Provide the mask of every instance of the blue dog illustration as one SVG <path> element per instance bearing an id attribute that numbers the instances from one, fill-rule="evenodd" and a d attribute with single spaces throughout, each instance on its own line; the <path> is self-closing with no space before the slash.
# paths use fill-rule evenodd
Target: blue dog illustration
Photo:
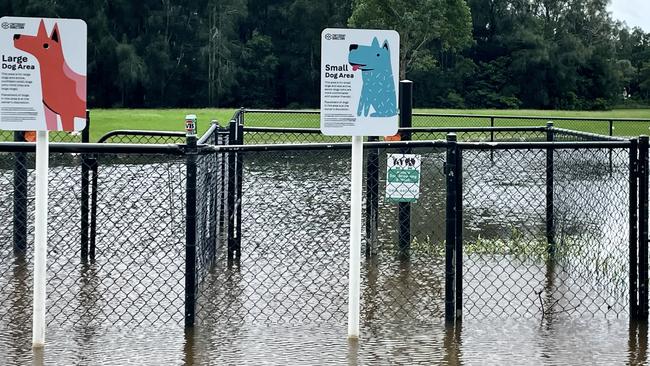
<path id="1" fill-rule="evenodd" d="M 390 49 L 386 40 L 381 47 L 378 40 L 375 36 L 371 45 L 367 46 L 352 44 L 349 47 L 349 62 L 352 67 L 353 71 L 362 70 L 362 75 L 363 85 L 357 111 L 357 117 L 362 115 L 367 117 L 371 106 L 374 110 L 370 117 L 388 117 L 397 115 L 396 94 L 391 64 Z"/>

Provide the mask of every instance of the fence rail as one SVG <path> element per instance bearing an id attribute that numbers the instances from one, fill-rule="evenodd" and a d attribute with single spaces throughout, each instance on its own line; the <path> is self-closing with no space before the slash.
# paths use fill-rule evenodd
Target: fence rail
<path id="1" fill-rule="evenodd" d="M 650 119 L 636 118 L 602 118 L 580 117 L 542 116 L 512 116 L 468 114 L 443 114 L 421 113 L 412 113 L 412 127 L 457 127 L 461 126 L 484 127 L 529 126 L 543 126 L 548 122 L 554 122 L 556 127 L 577 131 L 590 132 L 596 134 L 608 136 L 631 137 L 650 133 Z M 249 127 L 302 128 L 318 128 L 320 124 L 320 111 L 247 109 L 240 109 L 235 114 L 244 116 L 244 126 Z"/>

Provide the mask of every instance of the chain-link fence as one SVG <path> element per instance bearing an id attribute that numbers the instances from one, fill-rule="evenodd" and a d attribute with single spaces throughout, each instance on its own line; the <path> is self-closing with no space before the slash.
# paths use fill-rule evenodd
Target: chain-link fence
<path id="1" fill-rule="evenodd" d="M 463 127 L 531 127 L 535 126 L 544 127 L 548 121 L 553 122 L 557 128 L 579 131 L 608 136 L 632 137 L 650 133 L 650 119 L 628 118 L 604 118 L 570 117 L 516 116 L 501 116 L 462 114 L 448 114 L 412 113 L 412 125 L 416 128 L 439 127 L 448 127 L 452 128 Z M 244 115 L 243 124 L 247 127 L 296 128 L 320 128 L 319 111 L 283 110 L 285 111 L 269 110 L 243 109 L 237 112 Z M 279 138 L 268 136 L 265 143 L 269 143 Z M 338 142 L 333 136 L 328 138 L 332 140 L 319 140 L 325 142 Z M 316 140 L 307 140 L 306 142 L 316 142 Z M 304 135 L 301 139 L 308 139 Z M 263 137 L 257 137 L 258 141 Z"/>
<path id="2" fill-rule="evenodd" d="M 15 131 L 0 130 L 0 142 L 14 142 L 35 141 L 35 132 L 29 132 L 26 134 L 22 131 Z M 82 142 L 82 132 L 49 131 L 49 142 Z"/>
<path id="3" fill-rule="evenodd" d="M 591 148 L 555 149 L 528 148 L 495 150 L 470 149 L 462 151 L 463 185 L 462 201 L 463 237 L 463 310 L 466 316 L 475 317 L 495 316 L 502 317 L 525 316 L 600 315 L 616 317 L 629 312 L 629 189 L 630 171 L 629 148 Z"/>
<path id="4" fill-rule="evenodd" d="M 51 148 L 49 173 L 47 319 L 48 326 L 65 328 L 98 329 L 113 327 L 159 326 L 183 321 L 184 274 L 185 168 L 184 160 L 177 157 L 180 151 L 164 153 L 133 152 L 126 155 L 95 151 L 91 154 L 99 167 L 96 210 L 96 234 L 90 250 L 84 247 L 81 212 L 86 203 L 82 198 L 82 167 L 87 161 L 83 157 L 92 153 L 79 146 L 62 148 L 54 144 Z M 0 230 L 0 239 L 3 244 L 0 253 L 0 280 L 5 289 L 0 296 L 0 320 L 6 330 L 30 332 L 32 290 L 31 275 L 33 266 L 34 154 L 27 152 L 1 152 L 0 157 L 1 212 L 4 216 Z M 77 148 L 79 153 L 70 153 Z"/>
<path id="5" fill-rule="evenodd" d="M 130 130 L 115 130 L 104 135 L 99 138 L 98 143 L 112 143 L 135 144 L 183 144 L 186 140 L 185 132 L 169 131 Z"/>
<path id="6" fill-rule="evenodd" d="M 197 147 L 191 139 L 187 145 L 52 144 L 50 183 L 48 321 L 51 326 L 97 328 L 143 326 L 220 324 L 233 331 L 247 324 L 290 323 L 342 323 L 346 322 L 350 185 L 349 144 L 241 145 L 242 128 L 228 129 L 213 125 Z M 623 316 L 647 305 L 647 295 L 638 284 L 647 283 L 647 207 L 647 184 L 643 198 L 642 180 L 647 178 L 647 142 L 638 152 L 645 151 L 645 165 L 636 163 L 637 146 L 631 141 L 600 141 L 592 135 L 571 133 L 550 127 L 458 129 L 458 136 L 472 142 L 425 141 L 365 143 L 364 222 L 361 299 L 362 323 L 401 324 L 408 322 L 431 323 L 449 316 L 448 308 L 472 318 L 500 316 Z M 0 225 L 0 238 L 3 243 L 0 282 L 7 289 L 0 298 L 0 321 L 8 328 L 28 329 L 30 320 L 32 231 L 33 145 L 0 144 L 0 209 L 6 216 Z M 424 131 L 440 135 L 452 129 Z M 637 222 L 646 232 L 635 233 Z M 585 142 L 556 142 L 574 138 Z"/>

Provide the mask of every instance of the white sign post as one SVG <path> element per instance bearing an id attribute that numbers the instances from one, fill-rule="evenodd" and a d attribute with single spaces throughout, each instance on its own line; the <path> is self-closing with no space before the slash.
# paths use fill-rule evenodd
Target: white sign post
<path id="1" fill-rule="evenodd" d="M 399 35 L 396 31 L 385 30 L 335 29 L 330 28 L 323 30 L 321 36 L 321 130 L 325 135 L 344 136 L 352 136 L 352 149 L 350 223 L 349 291 L 348 310 L 348 338 L 359 338 L 361 229 L 361 208 L 363 145 L 363 136 L 383 136 L 396 134 L 399 126 L 398 95 L 399 63 Z"/>
<path id="2" fill-rule="evenodd" d="M 86 60 L 87 28 L 83 20 L 1 17 L 0 25 L 0 130 L 37 131 L 36 138 L 35 239 L 34 248 L 33 347 L 43 347 L 45 340 L 47 225 L 48 199 L 48 162 L 49 156 L 48 131 L 72 131 L 85 129 L 86 119 Z"/>

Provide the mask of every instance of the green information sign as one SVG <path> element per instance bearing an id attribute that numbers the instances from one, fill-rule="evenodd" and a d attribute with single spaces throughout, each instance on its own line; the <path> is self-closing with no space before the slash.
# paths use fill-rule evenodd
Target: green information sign
<path id="1" fill-rule="evenodd" d="M 414 154 L 388 154 L 387 161 L 386 201 L 391 202 L 416 202 L 419 197 L 420 174 L 421 160 L 421 156 Z"/>

